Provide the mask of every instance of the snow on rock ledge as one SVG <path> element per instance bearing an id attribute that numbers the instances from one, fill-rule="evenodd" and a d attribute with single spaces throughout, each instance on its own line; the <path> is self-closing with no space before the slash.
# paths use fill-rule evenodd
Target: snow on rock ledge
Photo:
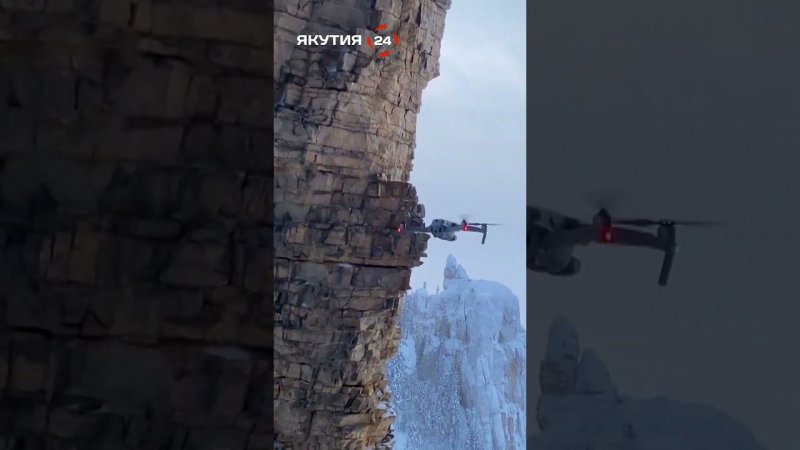
<path id="1" fill-rule="evenodd" d="M 422 289 L 409 294 L 405 299 L 400 321 L 401 337 L 398 356 L 389 363 L 388 371 L 397 419 L 395 423 L 396 449 L 481 449 L 525 449 L 525 406 L 526 398 L 525 331 L 520 324 L 518 299 L 507 287 L 495 282 L 471 279 L 453 256 L 449 256 L 444 272 L 444 291 L 433 295 Z"/>
<path id="2" fill-rule="evenodd" d="M 545 357 L 541 364 L 539 380 L 542 394 L 538 402 L 537 419 L 542 433 L 532 438 L 532 450 L 670 450 L 766 450 L 748 430 L 734 419 L 711 407 L 661 398 L 644 400 L 628 399 L 618 394 L 604 364 L 592 350 L 581 351 L 576 330 L 563 319 L 558 319 L 551 325 Z"/>

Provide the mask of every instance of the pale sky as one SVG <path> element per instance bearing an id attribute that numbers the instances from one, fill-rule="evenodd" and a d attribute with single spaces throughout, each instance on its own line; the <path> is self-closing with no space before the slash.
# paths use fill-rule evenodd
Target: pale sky
<path id="1" fill-rule="evenodd" d="M 485 245 L 481 245 L 480 233 L 459 233 L 455 243 L 431 238 L 423 265 L 413 270 L 411 284 L 416 289 L 426 282 L 431 293 L 441 282 L 447 256 L 452 253 L 464 267 L 471 278 L 496 281 L 508 286 L 520 300 L 525 298 L 526 273 L 525 262 L 526 151 L 525 144 L 525 2 L 520 0 L 505 1 L 502 8 L 488 7 L 486 2 L 474 0 L 459 0 L 453 3 L 447 15 L 440 60 L 440 76 L 431 81 L 423 93 L 422 107 L 418 120 L 417 146 L 411 180 L 417 189 L 420 200 L 426 207 L 426 224 L 436 217 L 459 222 L 465 213 L 469 221 L 499 223 L 503 225 L 490 228 Z M 521 322 L 525 325 L 526 303 L 520 301 Z"/>

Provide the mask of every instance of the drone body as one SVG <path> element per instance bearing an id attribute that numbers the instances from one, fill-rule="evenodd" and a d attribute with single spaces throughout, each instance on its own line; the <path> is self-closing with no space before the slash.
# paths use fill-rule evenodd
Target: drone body
<path id="1" fill-rule="evenodd" d="M 485 243 L 487 233 L 489 225 L 495 225 L 497 224 L 479 223 L 473 223 L 467 222 L 465 218 L 460 223 L 443 219 L 435 219 L 427 226 L 422 219 L 424 216 L 424 208 L 421 204 L 416 214 L 412 216 L 411 224 L 404 223 L 397 227 L 396 231 L 399 233 L 409 232 L 422 233 L 429 233 L 436 238 L 448 241 L 455 241 L 457 237 L 456 233 L 461 232 L 477 232 L 483 234 L 481 244 Z"/>
<path id="2" fill-rule="evenodd" d="M 648 248 L 663 252 L 663 257 L 658 281 L 659 285 L 665 286 L 669 279 L 670 272 L 677 247 L 676 240 L 676 225 L 703 225 L 708 223 L 703 222 L 639 219 L 613 219 L 605 209 L 601 209 L 593 218 L 592 223 L 585 223 L 573 218 L 551 211 L 529 206 L 527 212 L 527 267 L 531 270 L 557 276 L 572 276 L 580 271 L 580 260 L 573 255 L 576 246 L 585 246 L 590 244 L 630 246 Z M 657 226 L 655 232 L 636 229 Z"/>

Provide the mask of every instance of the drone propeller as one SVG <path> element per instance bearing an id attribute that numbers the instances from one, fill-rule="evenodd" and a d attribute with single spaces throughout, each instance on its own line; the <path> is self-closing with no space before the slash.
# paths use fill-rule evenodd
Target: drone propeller
<path id="1" fill-rule="evenodd" d="M 693 221 L 685 220 L 687 221 L 664 219 L 657 220 L 637 218 L 635 219 L 618 219 L 614 220 L 615 224 L 629 225 L 643 227 L 660 225 L 667 226 L 683 225 L 684 226 L 710 226 L 719 225 L 719 222 L 707 221 Z"/>
<path id="2" fill-rule="evenodd" d="M 602 190 L 590 191 L 583 194 L 583 201 L 595 211 L 599 211 L 604 210 L 608 212 L 616 211 L 620 203 L 624 203 L 623 197 L 626 197 L 625 193 L 619 190 L 613 193 L 611 189 L 606 189 Z"/>
<path id="3" fill-rule="evenodd" d="M 496 226 L 501 225 L 503 224 L 495 223 L 485 223 L 471 222 L 473 223 L 468 222 L 467 224 L 469 225 L 478 226 L 486 225 L 487 226 Z"/>

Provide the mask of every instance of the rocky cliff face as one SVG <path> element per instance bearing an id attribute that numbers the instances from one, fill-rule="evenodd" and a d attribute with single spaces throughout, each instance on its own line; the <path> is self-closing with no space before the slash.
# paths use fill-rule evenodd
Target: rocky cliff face
<path id="1" fill-rule="evenodd" d="M 402 336 L 399 353 L 389 364 L 390 387 L 393 393 L 393 406 L 398 418 L 394 428 L 398 450 L 520 450 L 525 448 L 526 396 L 525 331 L 520 324 L 519 301 L 506 286 L 490 281 L 470 280 L 464 268 L 450 255 L 444 273 L 444 291 L 432 295 L 422 288 L 405 297 L 400 325 Z"/>
<path id="2" fill-rule="evenodd" d="M 275 27 L 275 250 L 275 413 L 276 439 L 286 448 L 374 448 L 384 441 L 393 418 L 382 408 L 389 400 L 385 377 L 385 362 L 396 351 L 396 318 L 399 300 L 408 286 L 411 268 L 418 265 L 425 249 L 427 236 L 399 235 L 390 232 L 417 205 L 415 189 L 407 183 L 412 164 L 416 119 L 423 87 L 437 74 L 439 47 L 449 0 L 345 0 L 318 2 L 283 0 L 276 2 Z M 387 58 L 379 58 L 364 40 L 364 46 L 297 46 L 297 35 L 369 35 L 381 23 L 401 41 Z"/>
<path id="3" fill-rule="evenodd" d="M 272 159 L 268 157 L 271 102 L 269 56 L 272 2 L 175 0 L 0 0 L 0 448 L 157 449 L 265 449 L 271 447 L 271 333 Z"/>
<path id="4" fill-rule="evenodd" d="M 550 328 L 545 359 L 541 362 L 539 378 L 541 393 L 537 409 L 537 418 L 541 433 L 530 438 L 533 450 L 581 450 L 589 448 L 615 450 L 705 450 L 709 449 L 766 450 L 743 425 L 720 411 L 706 406 L 661 398 L 640 400 L 626 397 L 618 393 L 605 366 L 596 353 L 589 349 L 582 350 L 575 329 L 563 319 L 557 319 Z"/>

